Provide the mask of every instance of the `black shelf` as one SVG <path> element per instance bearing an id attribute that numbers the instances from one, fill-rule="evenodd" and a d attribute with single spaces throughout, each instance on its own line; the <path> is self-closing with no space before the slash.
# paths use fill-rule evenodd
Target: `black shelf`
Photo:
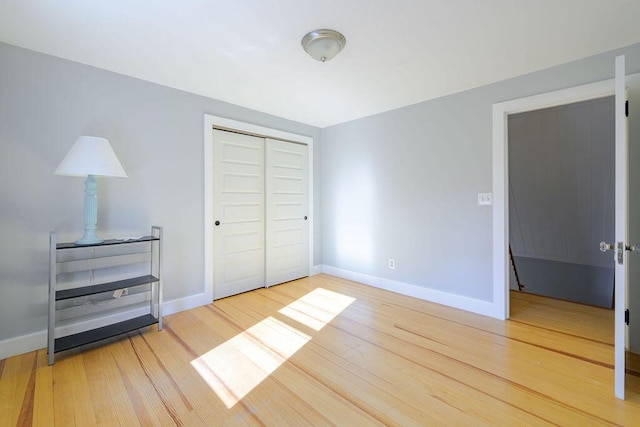
<path id="1" fill-rule="evenodd" d="M 150 314 L 146 314 L 132 319 L 83 332 L 55 339 L 54 350 L 55 353 L 91 343 L 132 331 L 158 323 L 158 319 Z"/>
<path id="2" fill-rule="evenodd" d="M 122 289 L 157 282 L 159 279 L 152 275 L 146 275 L 144 276 L 136 277 L 118 281 L 89 286 L 85 286 L 71 289 L 56 291 L 55 300 L 57 301 L 74 298 Z"/>
<path id="3" fill-rule="evenodd" d="M 162 331 L 162 279 L 161 275 L 162 253 L 162 227 L 152 226 L 150 235 L 132 239 L 111 239 L 98 243 L 85 245 L 68 242 L 58 243 L 55 231 L 49 234 L 49 292 L 48 305 L 49 311 L 47 337 L 48 365 L 54 365 L 56 353 L 103 340 L 153 325 Z M 96 313 L 90 306 L 76 310 L 74 299 L 92 295 L 98 299 Z M 125 298 L 120 302 L 110 299 L 113 292 L 123 289 L 131 293 L 131 298 Z M 83 332 L 56 338 L 55 333 L 70 327 L 80 327 Z M 91 280 L 78 283 L 79 278 L 75 272 L 83 272 L 81 278 L 88 272 Z M 138 314 L 135 318 L 112 324 L 116 315 L 124 319 Z M 92 329 L 86 322 L 105 326 Z M 99 280 L 92 280 L 95 271 Z M 105 276 L 118 273 L 110 279 Z"/>
<path id="4" fill-rule="evenodd" d="M 157 237 L 151 236 L 145 236 L 138 239 L 123 240 L 121 239 L 110 239 L 100 243 L 90 244 L 85 245 L 81 244 L 77 244 L 73 242 L 61 243 L 56 244 L 56 249 L 66 249 L 83 248 L 105 246 L 146 242 L 156 241 L 161 240 Z"/>

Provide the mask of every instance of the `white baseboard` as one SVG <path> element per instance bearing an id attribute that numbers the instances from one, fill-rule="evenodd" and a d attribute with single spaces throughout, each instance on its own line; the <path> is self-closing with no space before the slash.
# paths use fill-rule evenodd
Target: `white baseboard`
<path id="1" fill-rule="evenodd" d="M 0 360 L 17 355 L 25 353 L 46 347 L 47 343 L 47 330 L 41 331 L 21 336 L 0 341 Z"/>
<path id="2" fill-rule="evenodd" d="M 323 272 L 323 266 L 321 265 L 316 265 L 312 267 L 309 272 L 309 276 L 312 276 L 320 274 Z"/>
<path id="3" fill-rule="evenodd" d="M 47 347 L 47 329 L 21 336 L 0 341 L 0 360 L 17 355 L 33 351 Z M 140 309 L 133 309 L 116 315 L 100 318 L 94 320 L 60 328 L 59 332 L 66 335 L 97 327 L 104 326 L 104 324 L 113 323 L 121 321 L 144 314 Z M 165 316 L 211 303 L 204 293 L 187 297 L 163 302 L 162 309 L 163 316 Z"/>
<path id="4" fill-rule="evenodd" d="M 495 303 L 479 300 L 400 282 L 368 275 L 325 265 L 313 266 L 310 272 L 310 276 L 324 273 L 405 295 L 488 316 L 497 318 Z M 0 359 L 3 359 L 47 347 L 47 331 L 43 330 L 29 334 L 0 341 Z M 198 307 L 212 302 L 204 293 L 163 302 L 163 316 Z M 115 317 L 108 318 L 110 322 L 124 320 L 139 314 L 134 310 L 130 312 L 122 313 Z M 65 330 L 64 333 L 74 333 L 70 330 Z"/>
<path id="5" fill-rule="evenodd" d="M 163 312 L 162 311 L 163 316 L 172 314 L 187 310 L 205 305 L 212 303 L 212 299 L 208 298 L 205 293 L 195 295 L 168 301 L 163 302 L 162 308 Z"/>
<path id="6" fill-rule="evenodd" d="M 377 277 L 325 265 L 322 265 L 322 272 L 331 275 L 404 295 L 452 307 L 487 316 L 501 319 L 500 315 L 496 315 L 496 308 L 494 303 L 439 291 L 410 284 Z"/>

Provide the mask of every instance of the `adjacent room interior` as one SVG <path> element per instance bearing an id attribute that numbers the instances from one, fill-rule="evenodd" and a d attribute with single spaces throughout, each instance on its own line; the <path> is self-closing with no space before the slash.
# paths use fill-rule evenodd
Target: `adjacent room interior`
<path id="1" fill-rule="evenodd" d="M 523 288 L 526 292 L 600 307 L 613 308 L 614 294 L 614 272 L 610 254 L 600 251 L 600 242 L 614 240 L 614 188 L 615 157 L 614 102 L 612 97 L 604 98 L 509 116 L 509 220 L 512 263 L 511 289 Z"/>

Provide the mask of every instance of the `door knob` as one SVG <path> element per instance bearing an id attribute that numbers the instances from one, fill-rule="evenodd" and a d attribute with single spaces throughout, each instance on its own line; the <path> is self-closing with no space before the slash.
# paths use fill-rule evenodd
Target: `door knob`
<path id="1" fill-rule="evenodd" d="M 630 251 L 637 254 L 640 254 L 640 244 L 636 244 L 629 247 L 630 246 L 626 246 L 626 250 Z"/>
<path id="2" fill-rule="evenodd" d="M 614 244 L 609 244 L 603 241 L 601 241 L 599 247 L 601 252 L 606 252 L 610 250 L 614 250 Z"/>
<path id="3" fill-rule="evenodd" d="M 214 226 L 219 226 L 220 225 L 220 221 L 216 220 L 214 224 L 216 225 Z"/>
<path id="4" fill-rule="evenodd" d="M 307 220 L 307 216 L 304 216 L 304 220 Z"/>

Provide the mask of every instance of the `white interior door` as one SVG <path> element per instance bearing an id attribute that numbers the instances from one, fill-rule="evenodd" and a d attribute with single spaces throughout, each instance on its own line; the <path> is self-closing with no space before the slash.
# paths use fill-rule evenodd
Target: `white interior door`
<path id="1" fill-rule="evenodd" d="M 213 189 L 214 193 L 213 202 L 214 224 L 208 225 L 214 228 L 214 299 L 220 298 L 259 288 L 264 286 L 265 265 L 264 174 L 264 139 L 220 130 L 213 130 Z"/>
<path id="2" fill-rule="evenodd" d="M 304 277 L 309 276 L 308 179 L 308 146 L 303 144 L 267 139 L 266 144 L 266 286 L 282 283 Z"/>
<path id="3" fill-rule="evenodd" d="M 628 273 L 627 250 L 629 244 L 628 239 L 628 135 L 625 102 L 626 104 L 626 93 L 625 56 L 618 56 L 615 62 L 615 147 L 616 154 L 615 193 L 615 271 L 615 396 L 620 399 L 625 399 L 625 371 L 626 331 L 625 312 L 627 308 Z"/>

